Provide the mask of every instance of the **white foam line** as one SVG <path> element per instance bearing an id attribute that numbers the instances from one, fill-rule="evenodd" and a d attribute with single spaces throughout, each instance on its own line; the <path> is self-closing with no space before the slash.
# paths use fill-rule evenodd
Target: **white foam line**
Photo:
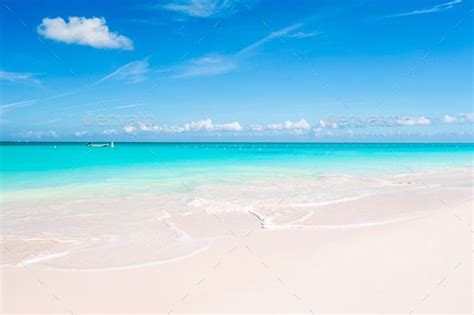
<path id="1" fill-rule="evenodd" d="M 60 252 L 62 253 L 58 253 L 46 255 L 40 255 L 29 258 L 26 259 L 17 263 L 17 266 L 21 266 L 30 265 L 30 264 L 39 262 L 63 256 L 70 254 L 70 252 Z"/>
<path id="2" fill-rule="evenodd" d="M 299 225 L 291 224 L 275 225 L 271 222 L 268 224 L 262 224 L 263 229 L 273 230 L 292 229 L 348 229 L 368 227 L 383 225 L 401 222 L 419 218 L 427 216 L 427 214 L 423 214 L 414 216 L 396 219 L 384 221 L 380 221 L 364 223 L 353 224 L 331 225 Z"/>
<path id="3" fill-rule="evenodd" d="M 305 215 L 300 218 L 289 223 L 290 225 L 294 225 L 295 223 L 299 223 L 304 221 L 311 217 L 314 213 L 314 212 L 315 211 L 311 210 L 307 212 L 306 215 Z"/>
<path id="4" fill-rule="evenodd" d="M 46 269 L 51 269 L 64 271 L 85 272 L 93 272 L 114 271 L 125 270 L 143 267 L 146 267 L 158 265 L 174 262 L 190 258 L 208 249 L 210 246 L 209 244 L 188 254 L 174 258 L 172 258 L 163 260 L 140 264 L 126 266 L 120 267 L 115 267 L 93 268 L 65 268 L 57 267 L 41 266 Z"/>

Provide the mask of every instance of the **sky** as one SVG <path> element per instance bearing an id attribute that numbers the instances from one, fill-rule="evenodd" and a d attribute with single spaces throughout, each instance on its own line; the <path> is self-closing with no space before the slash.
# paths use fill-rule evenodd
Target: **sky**
<path id="1" fill-rule="evenodd" d="M 331 0 L 268 1 L 260 0 L 191 0 L 107 1 L 1 0 L 0 5 L 0 128 L 2 141 L 277 141 L 472 142 L 474 133 L 473 86 L 473 2 L 469 0 Z"/>

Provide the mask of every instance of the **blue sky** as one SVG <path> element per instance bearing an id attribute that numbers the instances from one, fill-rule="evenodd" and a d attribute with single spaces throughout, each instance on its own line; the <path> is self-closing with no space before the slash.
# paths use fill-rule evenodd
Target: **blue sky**
<path id="1" fill-rule="evenodd" d="M 1 140 L 38 141 L 87 141 L 94 140 L 159 141 L 472 141 L 474 117 L 472 105 L 473 42 L 472 38 L 472 2 L 467 0 L 417 1 L 316 1 L 200 0 L 108 1 L 3 1 L 0 8 L 1 20 L 0 112 Z"/>

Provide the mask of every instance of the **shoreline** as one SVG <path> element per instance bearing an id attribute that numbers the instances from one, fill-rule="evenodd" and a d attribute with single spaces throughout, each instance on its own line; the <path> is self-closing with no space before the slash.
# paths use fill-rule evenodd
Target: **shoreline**
<path id="1" fill-rule="evenodd" d="M 17 213 L 28 205 L 28 200 L 15 211 L 2 213 L 3 219 L 8 218 L 9 230 L 18 230 L 37 235 L 25 245 L 3 236 L 2 247 L 9 242 L 10 252 L 24 247 L 27 255 L 0 267 L 5 294 L 1 308 L 3 312 L 64 312 L 63 304 L 75 312 L 227 312 L 317 312 L 409 312 L 414 306 L 414 311 L 470 311 L 472 271 L 471 238 L 473 196 L 471 187 L 474 169 L 456 172 L 387 176 L 383 178 L 343 176 L 308 181 L 265 181 L 233 185 L 202 186 L 186 193 L 132 198 L 103 198 L 99 204 L 69 199 L 43 204 L 40 212 Z M 36 276 L 61 298 L 62 304 L 47 297 L 50 293 L 35 281 Z M 434 299 L 423 298 L 433 286 L 444 293 Z M 60 244 L 51 243 L 54 233 L 63 233 Z M 20 302 L 17 296 L 30 296 L 28 305 Z M 79 242 L 70 247 L 66 244 L 73 241 Z M 329 201 L 334 196 L 346 198 Z M 443 278 L 443 286 L 435 285 Z"/>

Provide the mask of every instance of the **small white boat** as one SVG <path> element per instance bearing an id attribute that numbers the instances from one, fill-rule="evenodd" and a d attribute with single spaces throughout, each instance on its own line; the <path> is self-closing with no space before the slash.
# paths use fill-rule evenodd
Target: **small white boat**
<path id="1" fill-rule="evenodd" d="M 100 148 L 109 147 L 114 148 L 114 144 L 113 142 L 109 143 L 90 143 L 90 142 L 86 144 L 86 146 L 96 148 Z"/>

